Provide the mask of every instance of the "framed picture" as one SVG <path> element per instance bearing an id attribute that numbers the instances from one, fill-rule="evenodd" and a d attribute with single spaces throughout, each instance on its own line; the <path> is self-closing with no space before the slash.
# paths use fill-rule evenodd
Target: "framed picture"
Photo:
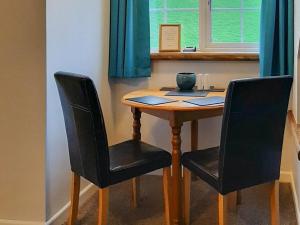
<path id="1" fill-rule="evenodd" d="M 180 52 L 181 50 L 181 45 L 180 47 L 181 39 L 181 25 L 179 24 L 162 24 L 160 25 L 159 40 L 159 51 L 162 52 Z"/>

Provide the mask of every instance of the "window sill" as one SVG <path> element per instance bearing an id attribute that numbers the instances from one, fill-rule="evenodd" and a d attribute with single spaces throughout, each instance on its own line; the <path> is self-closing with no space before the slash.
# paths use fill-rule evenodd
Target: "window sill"
<path id="1" fill-rule="evenodd" d="M 193 52 L 189 53 L 177 52 L 161 52 L 157 53 L 151 53 L 151 59 L 154 60 L 188 60 L 209 61 L 259 61 L 259 54 L 257 53 L 231 53 L 233 52 L 224 53 L 214 52 L 216 53 L 210 52 Z"/>

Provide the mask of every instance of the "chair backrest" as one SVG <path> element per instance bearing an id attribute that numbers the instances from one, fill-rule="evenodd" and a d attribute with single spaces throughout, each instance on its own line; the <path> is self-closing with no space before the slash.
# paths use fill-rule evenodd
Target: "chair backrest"
<path id="1" fill-rule="evenodd" d="M 92 80 L 88 77 L 64 72 L 58 72 L 54 75 L 56 81 L 63 111 L 67 136 L 68 142 L 71 168 L 73 172 L 85 178 L 100 187 L 104 187 L 108 185 L 109 181 L 109 156 L 107 138 L 104 121 L 101 108 L 96 90 Z"/>
<path id="2" fill-rule="evenodd" d="M 274 77 L 247 79 L 232 81 L 229 85 L 227 94 L 225 104 L 220 147 L 219 183 L 221 193 L 224 194 L 241 189 L 275 180 L 279 178 L 284 131 L 290 93 L 293 80 L 292 76 L 282 76 L 278 77 Z"/>

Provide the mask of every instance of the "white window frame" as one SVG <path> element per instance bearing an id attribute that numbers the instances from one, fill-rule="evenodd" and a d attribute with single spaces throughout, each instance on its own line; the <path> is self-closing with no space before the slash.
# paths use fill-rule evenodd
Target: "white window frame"
<path id="1" fill-rule="evenodd" d="M 199 42 L 198 51 L 201 52 L 240 52 L 259 53 L 259 44 L 253 43 L 212 43 L 211 38 L 211 0 L 199 0 L 199 28 Z M 161 11 L 165 12 L 172 11 L 194 11 L 194 8 L 185 8 L 167 9 L 167 0 L 164 0 L 164 4 L 163 8 L 157 9 L 151 9 L 151 11 Z M 243 10 L 241 4 L 241 8 L 232 9 L 223 9 L 225 10 L 239 10 L 239 11 Z M 167 23 L 166 13 L 164 13 L 164 23 Z M 241 0 L 242 5 L 244 0 Z M 253 8 L 254 11 L 258 9 Z M 240 22 L 243 24 L 243 21 Z M 243 30 L 243 28 L 240 29 Z"/>

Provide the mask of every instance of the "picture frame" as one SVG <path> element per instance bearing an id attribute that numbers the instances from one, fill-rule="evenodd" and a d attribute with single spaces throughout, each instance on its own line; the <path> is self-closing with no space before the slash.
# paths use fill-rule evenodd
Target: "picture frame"
<path id="1" fill-rule="evenodd" d="M 159 40 L 159 52 L 180 52 L 181 50 L 181 24 L 162 24 L 160 25 Z"/>

